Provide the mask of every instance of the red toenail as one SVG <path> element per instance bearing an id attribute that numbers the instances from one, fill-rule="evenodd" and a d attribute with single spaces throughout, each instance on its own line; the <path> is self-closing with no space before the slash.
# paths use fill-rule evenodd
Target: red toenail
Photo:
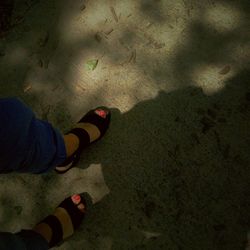
<path id="1" fill-rule="evenodd" d="M 103 110 L 99 109 L 94 111 L 96 112 L 95 113 L 105 119 L 107 115 L 107 114 L 108 113 Z"/>
<path id="2" fill-rule="evenodd" d="M 74 204 L 79 204 L 79 203 L 81 199 L 80 195 L 73 195 L 71 198 Z"/>

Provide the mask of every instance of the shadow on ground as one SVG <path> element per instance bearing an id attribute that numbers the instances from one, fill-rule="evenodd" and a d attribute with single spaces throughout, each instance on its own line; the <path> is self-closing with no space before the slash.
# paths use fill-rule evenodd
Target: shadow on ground
<path id="1" fill-rule="evenodd" d="M 249 212 L 250 206 L 248 197 L 249 185 L 249 114 L 250 97 L 249 78 L 249 71 L 240 69 L 239 73 L 227 82 L 224 89 L 211 96 L 204 95 L 201 89 L 189 86 L 193 84 L 191 74 L 194 67 L 203 63 L 210 64 L 222 64 L 226 63 L 237 64 L 229 55 L 230 45 L 236 42 L 244 46 L 246 42 L 245 35 L 239 35 L 246 28 L 246 22 L 238 29 L 225 34 L 217 33 L 202 22 L 190 23 L 188 42 L 183 45 L 179 44 L 170 64 L 158 60 L 159 52 L 151 56 L 146 53 L 137 56 L 136 68 L 147 75 L 155 85 L 166 81 L 180 89 L 170 92 L 161 91 L 155 99 L 140 102 L 123 115 L 117 110 L 113 110 L 113 118 L 110 130 L 103 140 L 85 152 L 79 165 L 86 168 L 92 163 L 101 163 L 104 177 L 110 192 L 89 214 L 89 218 L 72 239 L 72 245 L 86 238 L 86 249 L 242 249 L 245 243 L 246 234 L 249 229 Z M 0 55 L 3 58 L 14 50 L 13 59 L 10 55 L 8 63 L 1 63 L 1 96 L 19 96 L 35 110 L 41 118 L 52 120 L 54 125 L 67 129 L 72 120 L 65 101 L 65 96 L 60 96 L 52 110 L 47 110 L 47 100 L 42 94 L 48 92 L 27 95 L 23 84 L 25 77 L 31 66 L 30 62 L 22 60 L 23 53 L 28 53 L 30 60 L 45 71 L 59 44 L 59 36 L 56 24 L 62 11 L 60 1 L 41 2 L 37 1 L 19 1 L 16 8 L 25 9 L 24 15 L 18 16 L 14 11 L 15 21 L 10 32 L 1 40 Z M 14 177 L 16 181 L 25 187 L 20 193 L 23 198 L 29 195 L 33 198 L 27 202 L 30 206 L 23 208 L 17 204 L 8 209 L 16 200 L 9 195 L 1 195 L 2 213 L 7 218 L 3 223 L 11 226 L 11 218 L 23 214 L 22 209 L 34 214 L 33 223 L 45 215 L 55 205 L 48 203 L 46 192 L 58 184 L 60 178 L 52 173 L 37 178 L 32 184 L 26 182 L 25 178 Z M 71 53 L 72 62 L 80 49 L 101 51 L 106 49 L 112 62 L 116 62 L 121 53 L 108 45 L 96 42 L 94 32 L 91 37 L 83 37 L 72 46 L 66 47 L 63 56 Z M 160 24 L 166 21 L 164 15 L 156 15 L 161 5 L 161 1 L 141 1 L 141 12 L 148 18 Z M 61 87 L 64 88 L 74 97 L 64 79 L 70 77 L 66 66 L 63 61 L 57 61 Z M 131 48 L 137 41 L 137 31 L 129 27 L 123 38 Z M 248 1 L 238 1 L 235 5 L 247 16 L 246 11 L 249 7 Z M 58 91 L 57 86 L 49 86 L 52 95 Z M 185 1 L 192 10 L 196 3 Z M 39 215 L 34 209 L 44 207 Z M 156 47 L 162 47 L 158 43 L 152 43 Z M 98 94 L 99 102 L 104 101 Z M 27 8 L 20 6 L 28 3 Z M 208 1 L 212 4 L 217 1 Z M 154 12 L 149 10 L 154 7 Z M 11 178 L 7 176 L 1 178 Z"/>
<path id="2" fill-rule="evenodd" d="M 86 226 L 95 231 L 94 235 L 89 234 L 94 244 L 98 244 L 98 237 L 109 236 L 113 242 L 113 249 L 243 249 L 249 224 L 249 208 L 250 204 L 248 199 L 249 185 L 249 113 L 250 102 L 249 71 L 243 71 L 228 82 L 224 90 L 210 97 L 204 95 L 200 89 L 191 87 L 169 93 L 162 92 L 153 100 L 140 103 L 128 112 L 122 115 L 117 111 L 113 112 L 112 126 L 106 139 L 91 150 L 82 161 L 87 167 L 94 158 L 96 163 L 102 163 L 105 180 L 111 191 L 109 195 L 98 204 L 91 215 L 91 222 Z M 145 232 L 151 232 L 150 236 L 145 236 Z"/>

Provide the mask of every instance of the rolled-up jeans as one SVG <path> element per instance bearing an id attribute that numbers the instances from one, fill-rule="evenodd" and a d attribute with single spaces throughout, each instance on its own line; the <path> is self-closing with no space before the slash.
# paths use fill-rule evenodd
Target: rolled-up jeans
<path id="1" fill-rule="evenodd" d="M 4 98 L 0 100 L 0 173 L 8 173 L 13 171 L 31 173 L 43 173 L 55 168 L 58 165 L 66 159 L 66 150 L 62 134 L 48 122 L 37 119 L 31 109 L 18 99 L 14 98 Z"/>

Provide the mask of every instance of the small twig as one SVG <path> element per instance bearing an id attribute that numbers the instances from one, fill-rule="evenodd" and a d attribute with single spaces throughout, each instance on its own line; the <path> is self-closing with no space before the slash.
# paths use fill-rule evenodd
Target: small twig
<path id="1" fill-rule="evenodd" d="M 116 22 L 118 22 L 118 17 L 115 11 L 114 7 L 111 6 L 110 9 L 114 19 L 115 19 Z"/>
<path id="2" fill-rule="evenodd" d="M 125 66 L 123 65 L 131 63 L 136 63 L 136 50 L 137 49 L 133 50 L 129 58 L 128 59 L 128 60 L 123 61 L 125 62 L 120 63 L 121 66 Z"/>
<path id="3" fill-rule="evenodd" d="M 114 30 L 115 29 L 111 28 L 103 32 L 106 34 L 104 35 L 108 35 L 111 34 Z"/>
<path id="4" fill-rule="evenodd" d="M 52 87 L 52 91 L 54 91 L 58 89 L 59 88 L 59 84 L 57 85 L 53 88 Z"/>
<path id="5" fill-rule="evenodd" d="M 27 92 L 32 88 L 31 84 L 26 84 L 24 87 L 23 91 L 26 93 Z"/>
<path id="6" fill-rule="evenodd" d="M 134 63 L 136 62 L 136 50 L 133 50 L 131 55 L 128 61 L 129 64 L 131 62 Z"/>

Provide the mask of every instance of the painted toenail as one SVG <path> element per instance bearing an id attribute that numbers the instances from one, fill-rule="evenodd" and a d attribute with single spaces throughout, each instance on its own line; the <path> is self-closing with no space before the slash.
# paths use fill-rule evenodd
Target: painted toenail
<path id="1" fill-rule="evenodd" d="M 105 119 L 107 115 L 107 112 L 103 111 L 105 110 L 98 109 L 94 111 L 96 112 L 95 113 Z"/>
<path id="2" fill-rule="evenodd" d="M 81 199 L 80 195 L 73 195 L 71 198 L 74 204 L 77 204 L 75 205 L 80 204 L 78 203 L 82 200 Z"/>
<path id="3" fill-rule="evenodd" d="M 82 203 L 77 206 L 79 210 L 84 211 L 85 209 L 85 207 Z"/>

